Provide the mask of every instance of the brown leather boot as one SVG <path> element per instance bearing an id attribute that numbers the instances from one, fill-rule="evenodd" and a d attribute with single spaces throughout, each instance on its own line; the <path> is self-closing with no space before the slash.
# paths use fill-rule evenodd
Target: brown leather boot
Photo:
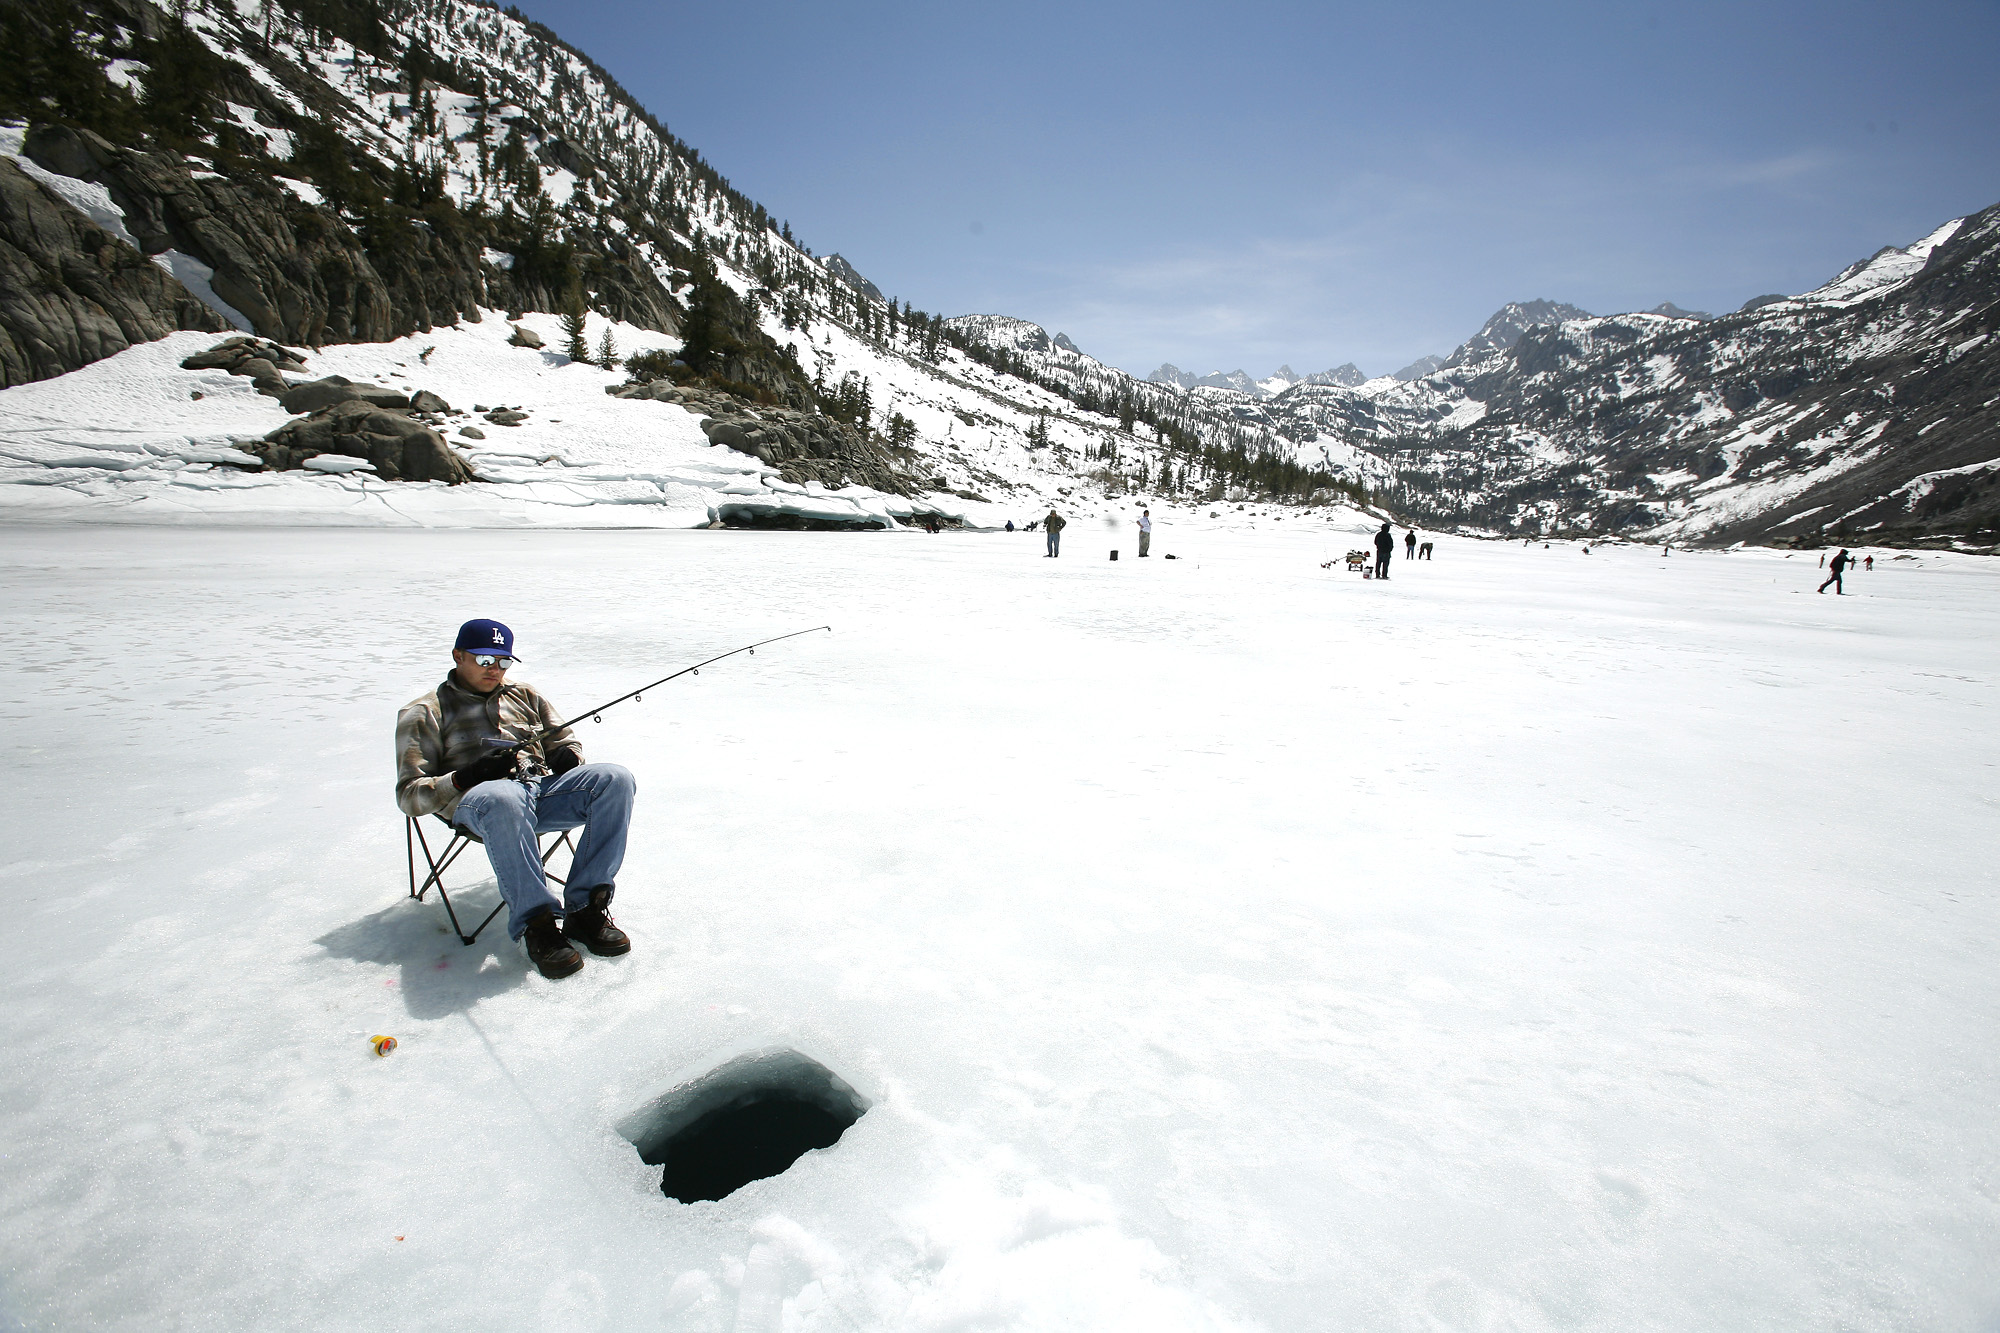
<path id="1" fill-rule="evenodd" d="M 590 891 L 589 906 L 569 912 L 563 924 L 562 933 L 599 956 L 615 956 L 629 953 L 631 946 L 630 938 L 613 923 L 608 910 L 612 889 L 601 887 Z"/>
<path id="2" fill-rule="evenodd" d="M 530 918 L 522 937 L 529 958 L 544 977 L 552 980 L 567 977 L 583 967 L 583 958 L 565 939 L 552 910 L 545 910 Z"/>

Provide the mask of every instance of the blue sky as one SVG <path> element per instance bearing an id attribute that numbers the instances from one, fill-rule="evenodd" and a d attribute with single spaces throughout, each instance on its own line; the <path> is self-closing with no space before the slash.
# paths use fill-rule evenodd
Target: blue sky
<path id="1" fill-rule="evenodd" d="M 885 291 L 931 312 L 1015 314 L 1068 334 L 1088 352 L 1141 375 L 1167 360 L 1187 369 L 1320 370 L 1351 359 L 1372 375 L 1457 345 L 1504 301 L 1549 297 L 1605 314 L 1671 302 L 1720 313 L 1764 292 L 1805 290 L 1885 244 L 1906 244 L 1947 219 L 2000 201 L 2000 3 L 1571 5 L 803 4 L 758 0 L 700 6 L 533 0 L 519 6 L 599 61 L 671 128 L 820 254 L 841 252 Z"/>

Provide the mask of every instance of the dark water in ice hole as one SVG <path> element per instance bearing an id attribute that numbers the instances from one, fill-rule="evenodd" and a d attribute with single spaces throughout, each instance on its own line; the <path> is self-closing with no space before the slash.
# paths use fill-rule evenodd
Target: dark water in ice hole
<path id="1" fill-rule="evenodd" d="M 807 1099 L 785 1092 L 774 1092 L 766 1096 L 709 1113 L 670 1138 L 665 1146 L 661 1189 L 664 1194 L 683 1203 L 720 1200 L 749 1182 L 781 1174 L 806 1152 L 832 1146 L 859 1117 L 860 1111 L 836 1112 Z"/>

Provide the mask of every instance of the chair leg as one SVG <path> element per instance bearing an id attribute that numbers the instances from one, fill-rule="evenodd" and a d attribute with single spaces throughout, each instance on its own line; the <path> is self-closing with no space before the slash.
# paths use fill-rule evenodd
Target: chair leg
<path id="1" fill-rule="evenodd" d="M 417 886 L 414 868 L 414 855 L 411 862 L 411 896 L 421 901 L 433 884 L 443 893 L 442 876 L 472 841 L 456 830 L 440 856 L 433 856 L 423 831 L 414 818 L 409 823 L 409 831 L 413 831 L 430 871 L 421 887 Z"/>
<path id="2" fill-rule="evenodd" d="M 454 932 L 465 946 L 471 946 L 483 931 L 506 906 L 504 898 L 470 934 L 464 933 L 441 877 L 473 841 L 457 829 L 440 854 L 433 856 L 419 819 L 406 817 L 406 855 L 408 862 L 411 897 L 421 902 L 432 887 L 437 888 Z M 567 847 L 573 860 L 576 850 L 568 830 L 562 830 L 540 855 L 546 877 L 566 888 L 567 880 L 547 870 L 548 862 L 559 848 Z M 419 847 L 429 871 L 420 887 L 417 881 L 416 857 Z"/>
<path id="3" fill-rule="evenodd" d="M 466 947 L 472 945 L 483 931 L 506 906 L 504 899 L 481 922 L 469 936 L 465 935 L 460 936 L 462 942 Z"/>
<path id="4" fill-rule="evenodd" d="M 470 946 L 505 905 L 504 900 L 469 935 L 464 931 L 442 879 L 443 875 L 471 843 L 471 839 L 456 830 L 440 855 L 433 856 L 426 837 L 417 819 L 408 818 L 406 828 L 406 849 L 410 854 L 410 896 L 421 902 L 432 887 L 436 888 L 445 907 L 454 933 L 464 946 Z M 417 885 L 415 870 L 415 850 L 420 847 L 429 871 L 421 886 Z"/>

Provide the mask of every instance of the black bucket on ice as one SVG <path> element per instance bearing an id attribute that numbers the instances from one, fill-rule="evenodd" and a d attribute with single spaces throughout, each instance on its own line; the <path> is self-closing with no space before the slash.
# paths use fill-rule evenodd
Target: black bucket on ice
<path id="1" fill-rule="evenodd" d="M 815 1060 L 791 1049 L 770 1049 L 741 1056 L 656 1098 L 619 1127 L 636 1147 L 643 1162 L 662 1167 L 662 1193 L 683 1203 L 721 1199 L 748 1183 L 780 1174 L 807 1152 L 832 1147 L 871 1105 L 856 1090 Z"/>
<path id="2" fill-rule="evenodd" d="M 1115 563 L 1119 558 L 1120 553 L 1117 548 L 1112 548 L 1109 553 L 1109 559 Z"/>

